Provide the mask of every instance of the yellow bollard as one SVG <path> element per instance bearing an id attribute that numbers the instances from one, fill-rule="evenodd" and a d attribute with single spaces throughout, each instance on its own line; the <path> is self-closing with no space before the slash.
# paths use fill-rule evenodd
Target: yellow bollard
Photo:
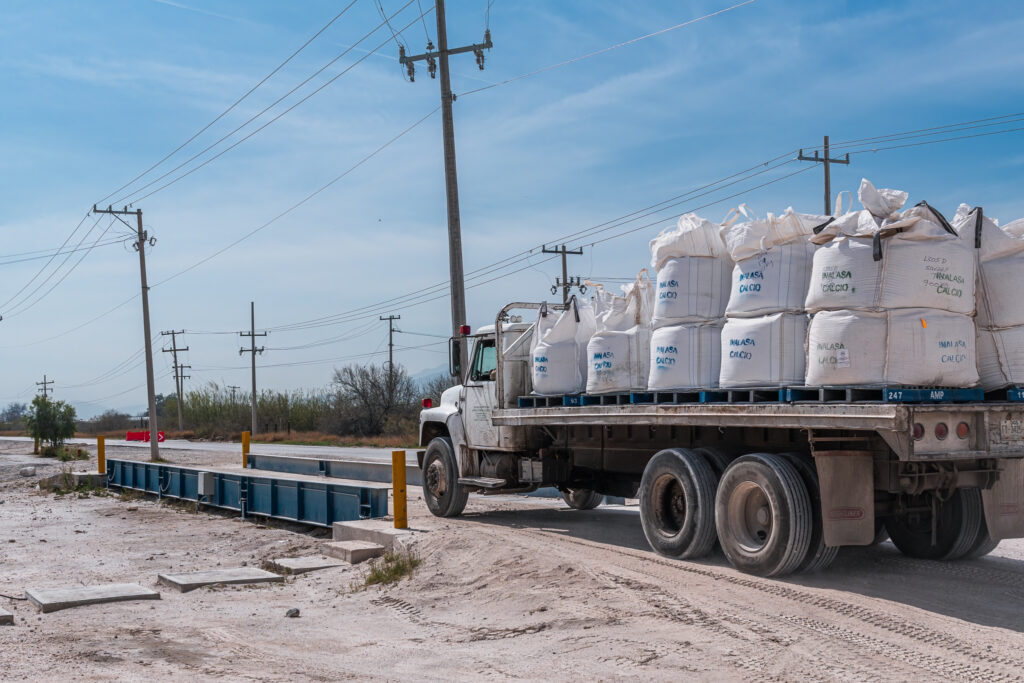
<path id="1" fill-rule="evenodd" d="M 34 447 L 33 454 L 37 456 L 40 452 L 40 441 L 38 437 L 34 439 Z"/>
<path id="2" fill-rule="evenodd" d="M 100 434 L 97 438 L 97 470 L 99 474 L 106 474 L 105 443 L 105 437 Z"/>
<path id="3" fill-rule="evenodd" d="M 248 468 L 248 457 L 250 450 L 250 443 L 251 433 L 248 431 L 243 431 L 241 436 L 242 440 L 242 462 L 243 468 Z"/>
<path id="4" fill-rule="evenodd" d="M 406 473 L 406 458 L 404 450 L 397 450 L 392 452 L 393 478 L 393 487 L 394 527 L 399 530 L 408 528 L 407 519 Z"/>

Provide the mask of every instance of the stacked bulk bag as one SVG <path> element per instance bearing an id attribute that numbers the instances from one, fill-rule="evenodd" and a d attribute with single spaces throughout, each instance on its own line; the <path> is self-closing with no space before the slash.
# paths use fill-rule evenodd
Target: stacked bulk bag
<path id="1" fill-rule="evenodd" d="M 585 387 L 587 378 L 587 345 L 596 328 L 593 309 L 589 304 L 581 303 L 573 295 L 565 309 L 557 315 L 544 304 L 538 316 L 531 355 L 531 364 L 534 393 L 542 395 L 580 394 Z"/>
<path id="2" fill-rule="evenodd" d="M 723 316 L 730 289 L 732 262 L 719 233 L 720 226 L 694 214 L 686 214 L 680 218 L 676 226 L 664 231 L 651 241 L 652 265 L 657 274 L 655 283 L 649 370 L 647 388 L 651 390 L 671 390 L 717 386 L 720 363 L 720 334 Z"/>
<path id="3" fill-rule="evenodd" d="M 993 218 L 985 216 L 981 207 L 970 208 L 961 204 L 954 220 L 954 228 L 963 240 L 975 247 L 974 251 L 977 261 L 976 291 L 977 323 L 977 361 L 981 383 L 985 391 L 1024 384 L 1024 299 L 1016 285 L 1024 275 L 1024 218 L 1001 227 Z"/>
<path id="4" fill-rule="evenodd" d="M 745 222 L 723 226 L 720 233 L 731 257 L 735 262 L 729 299 L 725 312 L 727 320 L 722 328 L 720 385 L 724 388 L 802 384 L 805 364 L 804 343 L 807 326 L 804 304 L 812 262 L 816 246 L 808 241 L 815 228 L 826 222 L 828 217 L 797 213 L 790 208 L 780 216 L 769 215 L 764 219 L 752 219 Z"/>
<path id="5" fill-rule="evenodd" d="M 975 275 L 973 245 L 961 239 L 940 213 L 923 203 L 900 213 L 908 194 L 894 190 L 878 190 L 864 178 L 857 194 L 865 209 L 840 216 L 817 230 L 811 241 L 821 246 L 814 256 L 806 307 L 813 315 L 808 331 L 806 384 L 810 386 L 887 384 L 962 387 L 974 386 L 978 383 L 973 315 Z"/>
<path id="6" fill-rule="evenodd" d="M 646 389 L 650 351 L 652 286 L 644 269 L 632 283 L 623 287 L 623 296 L 616 296 L 598 286 L 593 298 L 596 326 L 596 331 L 587 345 L 587 356 L 588 360 L 586 390 L 587 394 L 597 394 L 636 391 Z"/>

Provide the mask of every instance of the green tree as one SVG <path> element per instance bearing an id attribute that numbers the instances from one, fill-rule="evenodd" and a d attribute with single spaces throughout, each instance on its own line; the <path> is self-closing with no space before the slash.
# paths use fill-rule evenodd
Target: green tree
<path id="1" fill-rule="evenodd" d="M 26 418 L 26 423 L 32 436 L 42 442 L 47 443 L 55 449 L 63 447 L 67 439 L 75 435 L 76 417 L 74 408 L 62 401 L 52 401 L 41 395 L 37 395 L 32 402 Z"/>

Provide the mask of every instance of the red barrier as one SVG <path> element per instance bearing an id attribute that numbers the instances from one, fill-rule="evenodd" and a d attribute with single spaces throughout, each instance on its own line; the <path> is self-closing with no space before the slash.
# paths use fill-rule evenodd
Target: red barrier
<path id="1" fill-rule="evenodd" d="M 128 431 L 126 434 L 126 441 L 135 441 L 150 442 L 150 431 Z M 158 443 L 161 443 L 165 441 L 165 433 L 162 431 L 157 431 Z"/>

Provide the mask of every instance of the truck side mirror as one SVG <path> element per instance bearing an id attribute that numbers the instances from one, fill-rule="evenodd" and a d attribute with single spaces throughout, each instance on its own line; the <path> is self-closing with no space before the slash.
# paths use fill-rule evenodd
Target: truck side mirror
<path id="1" fill-rule="evenodd" d="M 453 337 L 449 339 L 449 373 L 453 377 L 461 378 L 462 373 L 461 362 L 461 345 L 464 341 L 460 338 Z"/>

